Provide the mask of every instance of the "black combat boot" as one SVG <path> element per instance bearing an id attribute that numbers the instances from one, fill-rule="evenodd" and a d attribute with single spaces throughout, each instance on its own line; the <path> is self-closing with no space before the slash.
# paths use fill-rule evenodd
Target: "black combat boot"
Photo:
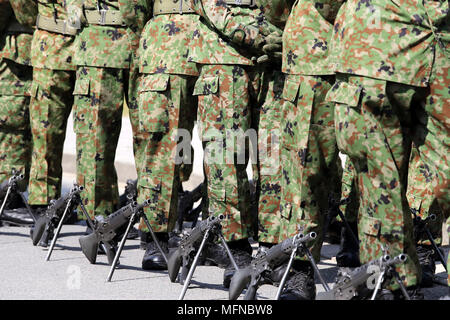
<path id="1" fill-rule="evenodd" d="M 147 243 L 146 250 L 142 262 L 142 269 L 147 270 L 167 270 L 167 264 L 153 239 L 150 238 L 151 241 Z M 169 252 L 168 247 L 169 235 L 165 232 L 158 233 L 154 233 L 158 241 L 161 248 L 167 256 L 168 252 Z"/>
<path id="2" fill-rule="evenodd" d="M 280 300 L 314 300 L 316 295 L 316 290 L 314 276 L 314 269 L 309 261 L 294 260 L 291 271 L 287 280 L 284 288 L 280 296 Z"/>
<path id="3" fill-rule="evenodd" d="M 418 257 L 422 272 L 422 278 L 421 287 L 427 288 L 433 286 L 433 282 L 436 266 L 435 268 L 434 252 L 433 248 L 429 246 L 422 245 L 418 245 L 416 249 Z"/>
<path id="4" fill-rule="evenodd" d="M 247 238 L 239 240 L 227 242 L 228 247 L 229 247 L 235 261 L 238 267 L 239 268 L 243 268 L 247 266 L 251 263 L 252 257 L 252 252 L 253 250 Z M 223 279 L 223 285 L 225 288 L 229 288 L 231 280 L 236 270 L 235 271 L 233 264 L 229 259 L 229 264 L 225 268 Z"/>
<path id="5" fill-rule="evenodd" d="M 347 267 L 352 268 L 361 266 L 359 259 L 359 243 L 357 243 L 350 232 L 344 224 L 341 230 L 340 249 L 336 256 L 337 266 L 340 267 Z M 352 230 L 352 231 L 356 238 L 358 237 L 357 226 L 357 222 L 353 222 L 349 224 Z"/>

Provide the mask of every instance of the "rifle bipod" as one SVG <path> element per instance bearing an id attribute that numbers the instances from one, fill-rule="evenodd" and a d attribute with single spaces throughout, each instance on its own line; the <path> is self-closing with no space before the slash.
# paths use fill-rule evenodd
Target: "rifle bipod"
<path id="1" fill-rule="evenodd" d="M 167 257 L 160 245 L 158 240 L 154 233 L 154 232 L 150 224 L 146 215 L 141 211 L 136 209 L 130 219 L 125 232 L 121 240 L 117 251 L 113 261 L 106 281 L 111 283 L 111 280 L 118 263 L 118 260 L 124 247 L 128 235 L 133 225 L 139 217 L 142 217 L 150 233 L 152 238 L 163 257 L 167 265 Z"/>
<path id="2" fill-rule="evenodd" d="M 67 196 L 68 200 L 64 210 L 63 214 L 60 219 L 56 230 L 52 239 L 50 247 L 45 260 L 49 261 L 51 256 L 58 237 L 60 233 L 63 224 L 66 218 L 68 213 L 74 210 L 79 206 L 81 207 L 82 211 L 86 218 L 88 224 L 92 224 L 89 216 L 81 200 L 79 193 L 83 191 L 84 187 L 82 186 L 75 185 Z M 46 228 L 49 228 L 48 224 L 51 224 L 52 222 L 50 219 L 47 223 Z M 50 207 L 51 208 L 52 204 Z"/>
<path id="3" fill-rule="evenodd" d="M 291 253 L 286 270 L 284 273 L 281 281 L 278 288 L 275 300 L 279 300 L 281 293 L 288 278 L 289 272 L 293 263 L 295 256 L 300 255 L 306 254 L 307 257 L 313 267 L 314 270 L 326 292 L 330 290 L 329 286 L 323 278 L 313 256 L 312 255 L 309 249 L 306 245 L 306 241 L 301 241 L 294 247 Z M 301 233 L 294 235 L 293 243 L 296 243 L 296 240 L 304 238 L 305 236 Z M 316 238 L 317 236 L 316 232 L 312 232 L 306 236 L 307 237 L 312 240 Z"/>
<path id="4" fill-rule="evenodd" d="M 235 270 L 239 269 L 233 256 L 223 236 L 221 229 L 221 223 L 224 218 L 223 214 L 216 217 L 212 215 L 206 220 L 203 220 L 201 223 L 191 230 L 190 234 L 186 235 L 180 242 L 180 246 L 184 254 L 181 254 L 179 249 L 170 256 L 168 266 L 170 274 L 168 275 L 173 279 L 173 273 L 179 271 L 179 264 L 175 261 L 182 259 L 183 265 L 181 272 L 178 276 L 178 282 L 183 285 L 183 287 L 178 300 L 183 300 L 192 278 L 195 270 L 198 264 L 199 258 L 211 234 L 217 235 L 225 249 L 230 260 Z M 196 254 L 187 274 L 186 273 L 189 263 L 190 252 L 194 246 L 194 245 L 201 237 L 201 242 Z M 176 265 L 175 268 L 171 266 Z"/>
<path id="5" fill-rule="evenodd" d="M 0 220 L 2 220 L 2 216 L 7 203 L 12 193 L 17 193 L 21 198 L 29 214 L 32 218 L 34 222 L 36 222 L 36 218 L 33 211 L 30 207 L 27 200 L 22 192 L 18 191 L 18 182 L 24 179 L 24 175 L 14 169 L 13 169 L 11 173 L 12 175 L 9 179 L 1 183 L 0 188 L 0 198 L 4 198 L 0 207 Z"/>

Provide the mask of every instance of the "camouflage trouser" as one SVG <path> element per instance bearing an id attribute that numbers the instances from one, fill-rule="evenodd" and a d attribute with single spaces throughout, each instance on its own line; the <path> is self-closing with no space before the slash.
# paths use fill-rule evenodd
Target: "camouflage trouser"
<path id="1" fill-rule="evenodd" d="M 25 175 L 25 179 L 19 184 L 22 191 L 26 189 L 28 182 L 29 171 L 31 159 L 31 146 L 32 148 L 29 114 L 29 101 L 30 103 L 29 91 L 32 81 L 32 67 L 18 64 L 10 60 L 4 59 L 0 61 L 0 146 L 1 153 L 0 156 L 0 182 L 9 179 L 13 170 L 19 171 Z"/>
<path id="2" fill-rule="evenodd" d="M 283 114 L 282 128 L 283 132 L 282 152 L 283 172 L 281 209 L 282 221 L 282 231 L 280 241 L 293 236 L 301 230 L 305 233 L 316 232 L 318 237 L 311 244 L 311 252 L 316 260 L 320 261 L 320 252 L 323 240 L 323 227 L 325 215 L 329 207 L 328 198 L 330 193 L 340 194 L 340 189 L 342 170 L 335 137 L 334 118 L 334 107 L 332 103 L 325 102 L 326 95 L 334 82 L 334 76 L 313 76 L 287 75 L 285 83 L 283 97 L 287 102 Z"/>
<path id="3" fill-rule="evenodd" d="M 359 205 L 359 197 L 357 193 L 356 173 L 353 164 L 347 156 L 342 175 L 341 195 L 341 199 L 350 199 L 349 203 L 341 205 L 340 209 L 343 214 L 348 222 L 357 222 Z"/>
<path id="4" fill-rule="evenodd" d="M 251 125 L 251 101 L 255 98 L 254 77 L 260 74 L 244 66 L 234 65 L 201 65 L 201 74 L 195 85 L 194 94 L 198 96 L 198 108 L 199 132 L 203 142 L 204 154 L 204 169 L 206 180 L 209 203 L 207 212 L 216 215 L 223 214 L 225 218 L 223 224 L 223 233 L 226 240 L 231 241 L 243 239 L 252 236 L 253 221 L 250 212 L 250 194 L 248 177 L 246 170 L 248 162 L 248 139 L 233 139 L 232 135 L 248 133 Z"/>
<path id="5" fill-rule="evenodd" d="M 67 122 L 73 103 L 73 98 L 72 94 L 75 82 L 75 71 L 56 70 L 33 68 L 33 81 L 31 90 L 30 117 L 33 145 L 29 184 L 29 197 L 28 202 L 32 205 L 47 205 L 51 199 L 59 198 L 61 194 L 62 172 L 62 167 L 61 165 Z"/>
<path id="6" fill-rule="evenodd" d="M 406 188 L 410 151 L 413 137 L 423 160 L 434 172 L 434 194 L 444 201 L 448 194 L 449 121 L 448 114 L 449 96 L 444 91 L 442 86 L 449 88 L 448 69 L 445 78 L 442 74 L 429 88 L 421 88 L 379 80 L 342 74 L 338 74 L 338 81 L 330 92 L 329 100 L 336 102 L 336 131 L 339 148 L 349 156 L 356 169 L 360 196 L 361 216 L 359 221 L 360 247 L 360 261 L 365 263 L 382 255 L 382 246 L 388 246 L 390 255 L 394 256 L 405 252 L 409 257 L 405 264 L 397 267 L 397 271 L 404 277 L 407 285 L 414 285 L 420 282 L 420 275 L 418 261 L 413 239 L 413 229 L 411 215 L 406 195 Z"/>
<path id="7" fill-rule="evenodd" d="M 188 180 L 192 170 L 193 154 L 190 144 L 190 138 L 196 117 L 197 107 L 197 99 L 192 94 L 197 77 L 191 76 L 168 74 L 143 74 L 140 82 L 138 103 L 139 107 L 139 121 L 140 131 L 148 133 L 149 137 L 145 142 L 145 152 L 142 158 L 143 163 L 140 170 L 138 187 L 139 201 L 151 199 L 151 205 L 143 210 L 155 232 L 168 232 L 173 230 L 177 217 L 178 192 L 181 188 L 181 182 Z M 176 138 L 178 132 L 183 139 L 179 145 Z M 184 128 L 184 132 L 177 130 Z M 185 162 L 181 163 L 185 155 Z M 144 231 L 148 228 L 140 227 Z"/>
<path id="8" fill-rule="evenodd" d="M 281 174 L 280 147 L 279 139 L 281 135 L 281 114 L 285 102 L 282 97 L 284 82 L 284 74 L 280 71 L 269 70 L 263 72 L 259 92 L 262 97 L 257 100 L 263 101 L 263 105 L 259 108 L 253 108 L 254 115 L 252 127 L 256 129 L 258 133 L 258 164 L 253 174 L 255 180 L 256 173 L 258 173 L 257 177 L 256 198 L 258 209 L 258 241 L 268 243 L 278 243 L 280 228 Z"/>
<path id="9" fill-rule="evenodd" d="M 434 241 L 439 245 L 442 240 L 442 224 L 445 220 L 441 209 L 436 198 L 433 193 L 432 183 L 433 175 L 430 167 L 425 164 L 421 159 L 417 148 L 413 146 L 410 159 L 408 174 L 408 183 L 406 195 L 410 208 L 415 211 L 417 215 L 424 219 L 433 214 L 437 217 L 435 221 L 429 221 L 427 225 L 434 238 Z M 417 239 L 420 244 L 431 245 L 431 243 L 424 233 Z"/>
<path id="10" fill-rule="evenodd" d="M 114 164 L 116 149 L 121 127 L 121 123 L 124 99 L 131 107 L 130 120 L 135 119 L 136 90 L 138 77 L 136 71 L 132 72 L 128 69 L 89 67 L 80 66 L 77 70 L 77 78 L 74 93 L 74 130 L 76 134 L 77 164 L 77 183 L 84 186 L 83 198 L 86 209 L 91 218 L 95 215 L 108 215 L 116 209 L 119 197 L 118 193 L 117 176 Z M 136 133 L 136 121 L 131 121 L 135 124 L 133 132 Z"/>

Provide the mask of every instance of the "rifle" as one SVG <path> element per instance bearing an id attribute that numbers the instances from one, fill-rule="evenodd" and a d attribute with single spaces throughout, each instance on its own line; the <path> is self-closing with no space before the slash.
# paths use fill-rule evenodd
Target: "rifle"
<path id="1" fill-rule="evenodd" d="M 429 240 L 434 250 L 438 255 L 439 260 L 447 271 L 447 264 L 441 250 L 440 250 L 436 244 L 432 235 L 428 227 L 428 223 L 431 221 L 436 221 L 437 218 L 435 214 L 430 214 L 426 219 L 422 219 L 419 215 L 416 214 L 416 210 L 412 209 L 411 208 L 411 213 L 412 211 L 414 217 L 413 219 L 413 223 L 417 239 L 421 234 L 425 233 L 425 234 Z"/>
<path id="2" fill-rule="evenodd" d="M 356 297 L 364 298 L 367 294 L 366 290 L 369 289 L 367 285 L 371 278 L 379 272 L 374 290 L 371 299 L 373 301 L 386 275 L 389 277 L 394 276 L 402 291 L 406 299 L 410 301 L 410 297 L 398 274 L 395 270 L 395 265 L 403 263 L 407 260 L 407 255 L 401 254 L 393 258 L 385 252 L 382 256 L 363 265 L 354 269 L 347 268 L 343 268 L 339 271 L 333 287 L 330 291 L 318 293 L 316 299 L 317 300 L 350 300 Z"/>
<path id="3" fill-rule="evenodd" d="M 31 234 L 32 241 L 35 246 L 39 243 L 40 246 L 47 247 L 50 239 L 54 231 L 55 227 L 57 227 L 57 231 L 53 236 L 52 244 L 46 259 L 48 261 L 52 252 L 62 225 L 66 218 L 68 213 L 76 209 L 81 202 L 80 192 L 82 192 L 84 188 L 75 184 L 70 192 L 56 200 L 52 200 L 43 215 L 42 215 L 36 220 L 32 235 Z"/>
<path id="4" fill-rule="evenodd" d="M 257 290 L 260 285 L 265 283 L 266 276 L 289 260 L 288 265 L 285 271 L 279 286 L 277 296 L 277 300 L 283 288 L 293 261 L 299 250 L 299 249 L 305 253 L 310 251 L 305 244 L 310 241 L 316 238 L 316 233 L 312 232 L 306 235 L 299 233 L 293 237 L 286 240 L 264 251 L 259 251 L 248 267 L 238 270 L 233 276 L 230 283 L 229 296 L 229 300 L 236 300 L 242 292 L 245 287 L 249 286 L 244 297 L 245 300 L 255 300 Z M 312 256 L 308 255 L 308 257 L 315 268 L 317 267 Z"/>
<path id="5" fill-rule="evenodd" d="M 22 200 L 26 207 L 30 215 L 36 223 L 36 219 L 31 208 L 30 208 L 26 199 L 22 192 L 18 191 L 18 183 L 24 179 L 24 175 L 14 169 L 12 171 L 12 175 L 9 179 L 2 182 L 0 186 L 0 199 L 3 199 L 0 209 L 0 220 L 3 213 L 7 203 L 12 193 L 17 193 L 21 196 Z"/>
<path id="6" fill-rule="evenodd" d="M 99 245 L 102 244 L 107 256 L 109 265 L 113 265 L 114 259 L 116 255 L 115 242 L 115 238 L 118 233 L 118 229 L 127 223 L 133 215 L 144 207 L 149 205 L 151 201 L 147 200 L 141 204 L 137 204 L 137 202 L 133 202 L 123 207 L 105 218 L 94 220 L 92 230 L 94 231 L 89 235 L 80 237 L 79 241 L 82 251 L 91 264 L 95 264 Z"/>
<path id="7" fill-rule="evenodd" d="M 124 234 L 120 242 L 119 247 L 115 255 L 106 281 L 109 282 L 111 281 L 112 277 L 118 263 L 118 260 L 124 247 L 126 241 L 129 233 L 134 223 L 136 223 L 142 217 L 158 249 L 162 255 L 167 265 L 168 260 L 165 253 L 161 247 L 158 240 L 155 235 L 146 215 L 143 210 L 136 208 L 136 202 L 133 202 L 133 194 L 129 193 L 127 196 L 130 202 L 130 204 L 135 208 L 130 218 Z"/>
<path id="8" fill-rule="evenodd" d="M 184 233 L 179 246 L 175 249 L 170 249 L 167 265 L 170 281 L 175 283 L 181 266 L 181 272 L 178 278 L 181 285 L 184 284 L 179 300 L 183 299 L 198 262 L 198 260 L 207 240 L 212 241 L 211 235 L 219 237 L 235 269 L 238 270 L 238 267 L 224 238 L 221 231 L 221 223 L 224 218 L 223 214 L 216 217 L 214 215 L 210 215 L 207 219 L 202 221 L 189 232 Z M 192 262 L 192 255 L 197 251 L 193 260 Z"/>

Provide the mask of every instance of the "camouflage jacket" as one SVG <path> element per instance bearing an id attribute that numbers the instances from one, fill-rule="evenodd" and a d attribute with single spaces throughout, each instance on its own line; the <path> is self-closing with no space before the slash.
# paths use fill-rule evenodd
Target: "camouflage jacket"
<path id="1" fill-rule="evenodd" d="M 403 0 L 373 0 L 369 1 L 357 0 L 349 0 L 340 12 L 335 24 L 332 41 L 333 58 L 336 70 L 343 73 L 353 74 L 417 86 L 428 86 L 432 72 L 435 50 L 442 50 L 446 52 L 446 56 L 450 59 L 450 29 L 449 5 L 448 0 L 423 0 L 419 1 Z"/>
<path id="2" fill-rule="evenodd" d="M 261 43 L 267 35 L 275 31 L 282 32 L 277 27 L 268 22 L 263 13 L 259 8 L 251 8 L 227 5 L 223 0 L 191 0 L 191 6 L 203 19 L 198 23 L 193 36 L 192 48 L 188 60 L 203 64 L 230 64 L 253 65 L 252 57 L 262 55 L 262 51 L 252 55 L 252 51 L 257 43 Z"/>
<path id="3" fill-rule="evenodd" d="M 138 64 L 137 53 L 139 42 L 140 32 L 149 16 L 147 1 L 143 0 L 110 0 L 98 2 L 100 10 L 107 10 L 120 11 L 121 16 L 127 25 L 122 26 L 114 25 L 85 24 L 76 38 L 75 64 L 79 66 L 88 66 L 127 69 Z M 88 10 L 97 11 L 97 0 L 75 0 L 75 4 L 82 8 L 84 15 Z"/>
<path id="4" fill-rule="evenodd" d="M 29 27 L 35 24 L 37 13 L 37 4 L 26 0 L 3 0 L 0 6 L 0 10 L 3 14 L 0 14 L 0 29 L 4 29 L 0 36 L 0 58 L 8 59 L 24 65 L 31 65 L 31 58 L 30 54 L 33 29 Z M 25 28 L 29 28 L 29 31 L 25 31 Z M 24 27 L 24 31 L 19 30 Z"/>
<path id="5" fill-rule="evenodd" d="M 195 63 L 188 61 L 194 29 L 199 22 L 200 17 L 196 14 L 183 14 L 167 14 L 157 15 L 147 22 L 141 36 L 139 51 L 140 63 L 140 73 L 163 73 L 193 75 L 198 75 L 198 71 Z"/>
<path id="6" fill-rule="evenodd" d="M 75 70 L 76 66 L 73 64 L 74 48 L 74 43 L 75 37 L 39 29 L 34 32 L 31 48 L 31 59 L 33 67 L 57 70 Z M 54 18 L 66 21 L 67 17 L 66 7 L 74 0 L 38 0 L 38 9 L 39 15 L 49 18 Z"/>
<path id="7" fill-rule="evenodd" d="M 344 0 L 299 0 L 294 7 L 286 25 L 283 36 L 283 45 L 282 72 L 289 74 L 312 75 L 321 75 L 334 74 L 333 66 L 330 63 L 330 48 L 329 43 L 332 35 L 333 25 L 337 13 Z"/>
<path id="8" fill-rule="evenodd" d="M 264 15 L 268 21 L 279 28 L 283 30 L 290 15 L 291 10 L 295 0 L 255 0 L 257 6 L 263 11 Z"/>

